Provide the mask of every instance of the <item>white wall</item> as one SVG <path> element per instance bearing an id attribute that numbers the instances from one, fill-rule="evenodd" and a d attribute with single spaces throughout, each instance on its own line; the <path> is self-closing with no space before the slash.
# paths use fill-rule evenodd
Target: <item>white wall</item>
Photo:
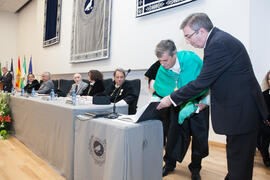
<path id="1" fill-rule="evenodd" d="M 62 1 L 61 34 L 60 44 L 46 48 L 42 47 L 44 13 L 44 1 L 33 0 L 18 14 L 17 47 L 17 54 L 23 57 L 24 53 L 28 58 L 32 53 L 34 65 L 38 60 L 38 66 L 34 66 L 35 70 L 38 74 L 48 70 L 54 74 L 81 72 L 86 72 L 90 69 L 96 68 L 105 71 L 113 70 L 117 67 L 136 69 L 147 69 L 156 59 L 153 52 L 156 44 L 162 39 L 170 38 L 176 41 L 179 49 L 193 49 L 185 44 L 181 31 L 179 29 L 180 22 L 190 13 L 199 11 L 208 13 L 215 25 L 235 35 L 248 47 L 249 45 L 249 1 L 243 0 L 234 1 L 232 0 L 201 0 L 188 4 L 146 16 L 139 18 L 135 18 L 135 9 L 136 1 L 132 1 L 122 0 L 112 1 L 111 53 L 111 57 L 105 60 L 78 64 L 69 64 L 71 36 L 72 15 L 73 1 Z M 201 50 L 195 50 L 202 56 Z"/>
<path id="2" fill-rule="evenodd" d="M 251 1 L 250 10 L 250 48 L 251 61 L 252 61 L 256 76 L 259 82 L 260 84 L 266 74 L 270 69 L 270 59 L 269 55 L 270 45 L 270 24 L 268 18 L 269 20 L 270 14 L 270 1 L 268 0 L 262 0 L 258 1 Z"/>
<path id="3" fill-rule="evenodd" d="M 11 58 L 13 58 L 13 60 L 16 56 L 16 38 L 17 20 L 17 16 L 13 13 L 4 12 L 0 12 L 0 61 L 2 65 L 6 66 L 6 64 L 10 65 Z"/>

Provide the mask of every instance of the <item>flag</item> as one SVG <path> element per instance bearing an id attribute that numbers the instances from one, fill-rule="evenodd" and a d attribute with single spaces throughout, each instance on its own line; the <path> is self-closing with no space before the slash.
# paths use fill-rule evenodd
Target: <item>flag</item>
<path id="1" fill-rule="evenodd" d="M 17 68 L 16 81 L 16 86 L 14 87 L 20 87 L 21 79 L 21 72 L 20 63 L 20 59 L 18 56 L 18 64 Z"/>
<path id="2" fill-rule="evenodd" d="M 32 65 L 32 57 L 31 55 L 29 65 L 28 74 L 33 74 Z"/>
<path id="3" fill-rule="evenodd" d="M 13 64 L 13 60 L 11 57 L 11 61 L 10 72 L 12 76 L 12 83 L 13 89 L 15 87 L 14 80 L 14 75 Z"/>
<path id="4" fill-rule="evenodd" d="M 23 66 L 21 72 L 21 81 L 20 88 L 24 88 L 26 84 L 26 79 L 27 79 L 26 75 L 27 77 L 26 72 L 26 60 L 24 55 L 24 59 Z"/>
<path id="5" fill-rule="evenodd" d="M 2 73 L 1 62 L 0 63 L 0 75 L 2 78 Z"/>
<path id="6" fill-rule="evenodd" d="M 12 75 L 12 80 L 14 78 L 14 74 L 13 65 L 13 59 L 11 57 L 11 63 L 10 72 Z"/>

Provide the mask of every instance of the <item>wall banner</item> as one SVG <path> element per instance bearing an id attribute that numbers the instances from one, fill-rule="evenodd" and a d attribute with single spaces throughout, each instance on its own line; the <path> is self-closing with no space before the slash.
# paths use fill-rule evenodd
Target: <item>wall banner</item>
<path id="1" fill-rule="evenodd" d="M 72 29 L 71 56 L 71 63 L 75 63 L 84 62 L 109 58 L 110 48 L 109 50 L 110 42 L 110 32 L 111 10 L 111 0 L 74 0 L 73 21 Z"/>
<path id="2" fill-rule="evenodd" d="M 178 6 L 197 0 L 136 0 L 137 4 L 136 9 L 136 17 L 139 17 L 153 13 L 170 8 L 177 6 Z"/>

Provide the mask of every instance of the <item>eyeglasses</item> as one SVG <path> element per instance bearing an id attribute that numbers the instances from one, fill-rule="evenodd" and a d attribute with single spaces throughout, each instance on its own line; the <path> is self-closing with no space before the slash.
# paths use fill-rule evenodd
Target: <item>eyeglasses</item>
<path id="1" fill-rule="evenodd" d="M 195 30 L 192 34 L 188 34 L 184 36 L 186 37 L 184 38 L 189 39 L 196 33 L 197 35 L 198 31 L 199 30 Z"/>

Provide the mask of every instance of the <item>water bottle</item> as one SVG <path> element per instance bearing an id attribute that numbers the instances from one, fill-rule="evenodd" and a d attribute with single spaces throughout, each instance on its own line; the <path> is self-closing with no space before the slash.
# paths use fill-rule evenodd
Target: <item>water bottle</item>
<path id="1" fill-rule="evenodd" d="M 21 91 L 21 96 L 24 96 L 24 88 L 22 88 Z"/>
<path id="2" fill-rule="evenodd" d="M 33 98 L 35 95 L 35 90 L 36 89 L 32 88 L 31 95 Z"/>
<path id="3" fill-rule="evenodd" d="M 12 89 L 12 94 L 13 96 L 17 93 L 16 92 L 14 88 L 13 86 Z"/>
<path id="4" fill-rule="evenodd" d="M 54 100 L 55 96 L 54 88 L 53 90 L 52 88 L 50 95 L 51 100 Z"/>
<path id="5" fill-rule="evenodd" d="M 75 90 L 73 90 L 72 95 L 72 101 L 73 105 L 76 105 L 76 94 Z"/>

